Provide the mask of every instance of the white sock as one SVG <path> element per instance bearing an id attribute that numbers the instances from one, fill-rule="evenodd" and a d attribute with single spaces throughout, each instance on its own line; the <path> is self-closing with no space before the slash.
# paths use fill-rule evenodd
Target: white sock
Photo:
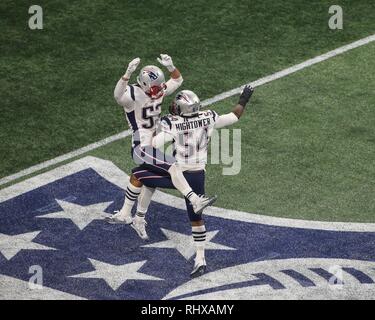
<path id="1" fill-rule="evenodd" d="M 190 186 L 186 180 L 180 168 L 175 164 L 173 164 L 168 170 L 170 174 L 172 182 L 176 189 L 181 192 L 184 196 L 190 200 L 195 200 L 197 196 L 192 190 Z"/>
<path id="2" fill-rule="evenodd" d="M 124 203 L 122 208 L 118 214 L 118 218 L 120 219 L 124 219 L 128 217 L 131 217 L 131 211 L 134 205 L 134 203 L 137 199 L 140 193 L 141 189 L 142 188 L 134 186 L 130 183 L 129 183 L 125 193 L 125 198 Z"/>
<path id="3" fill-rule="evenodd" d="M 139 212 L 137 211 L 134 218 L 135 222 L 138 222 L 136 223 L 143 221 L 145 218 L 145 213 Z"/>
<path id="4" fill-rule="evenodd" d="M 194 243 L 196 248 L 196 252 L 195 263 L 200 262 L 205 260 L 205 255 L 206 235 L 206 230 L 205 225 L 201 225 L 203 226 L 192 226 L 192 232 Z"/>
<path id="5" fill-rule="evenodd" d="M 141 190 L 140 194 L 138 198 L 137 210 L 137 214 L 138 212 L 142 214 L 143 214 L 143 216 L 147 213 L 152 197 L 156 189 L 155 188 L 151 188 L 144 186 L 143 186 Z"/>

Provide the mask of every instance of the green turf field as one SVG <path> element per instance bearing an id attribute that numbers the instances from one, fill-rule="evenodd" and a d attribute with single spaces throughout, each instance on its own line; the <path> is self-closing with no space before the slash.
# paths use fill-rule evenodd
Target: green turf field
<path id="1" fill-rule="evenodd" d="M 332 31 L 327 26 L 329 1 L 258 1 L 195 1 L 184 4 L 171 1 L 49 1 L 41 4 L 45 15 L 44 31 L 31 31 L 27 27 L 29 1 L 1 1 L 0 8 L 2 14 L 1 25 L 0 94 L 0 140 L 0 178 L 126 129 L 121 108 L 116 106 L 112 89 L 131 57 L 142 57 L 142 65 L 156 62 L 155 57 L 162 52 L 170 53 L 185 78 L 184 88 L 193 89 L 204 99 L 287 67 L 374 33 L 375 29 L 375 2 L 368 0 L 339 2 L 344 10 L 344 30 Z M 357 221 L 375 221 L 375 167 L 373 163 L 375 156 L 375 117 L 373 88 L 375 81 L 375 45 L 371 44 L 258 88 L 248 112 L 235 127 L 242 129 L 242 168 L 240 176 L 221 176 L 221 166 L 208 166 L 207 190 L 220 196 L 218 206 L 278 216 L 322 220 Z M 132 166 L 129 155 L 130 139 L 124 139 L 90 153 L 113 161 L 127 172 Z M 235 99 L 231 98 L 212 106 L 219 112 L 229 111 Z"/>
<path id="2" fill-rule="evenodd" d="M 375 186 L 375 120 L 373 86 L 375 82 L 375 61 L 371 58 L 375 51 L 375 43 L 358 49 L 295 74 L 256 89 L 253 100 L 246 115 L 233 128 L 242 128 L 242 168 L 239 176 L 223 176 L 220 164 L 208 166 L 207 179 L 207 186 L 210 193 L 216 193 L 220 196 L 217 206 L 271 215 L 318 220 L 353 221 L 375 221 L 375 202 L 374 198 Z M 90 154 L 114 161 L 118 166 L 129 172 L 133 164 L 129 155 L 130 139 L 97 150 Z M 220 113 L 228 112 L 236 101 L 235 97 L 216 104 L 212 107 Z M 347 89 L 356 83 L 356 89 Z"/>

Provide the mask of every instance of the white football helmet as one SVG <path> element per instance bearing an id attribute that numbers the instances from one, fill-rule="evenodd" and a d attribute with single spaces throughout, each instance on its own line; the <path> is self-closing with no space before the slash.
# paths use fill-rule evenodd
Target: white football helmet
<path id="1" fill-rule="evenodd" d="M 164 95 L 164 91 L 166 87 L 164 74 L 161 69 L 153 65 L 149 65 L 142 68 L 137 79 L 138 83 L 145 93 L 153 99 L 159 98 Z"/>
<path id="2" fill-rule="evenodd" d="M 186 116 L 192 116 L 198 113 L 201 107 L 200 99 L 199 98 L 193 91 L 187 90 L 182 90 L 176 94 L 175 98 L 172 103 L 170 110 L 171 113 L 175 115 Z"/>

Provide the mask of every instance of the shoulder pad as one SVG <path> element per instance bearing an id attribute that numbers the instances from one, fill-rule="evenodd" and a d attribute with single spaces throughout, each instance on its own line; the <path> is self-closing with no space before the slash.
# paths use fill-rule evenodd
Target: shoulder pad
<path id="1" fill-rule="evenodd" d="M 172 128 L 171 120 L 170 120 L 169 116 L 163 116 L 161 119 L 161 125 L 170 129 Z"/>
<path id="2" fill-rule="evenodd" d="M 180 119 L 178 116 L 170 115 L 168 116 L 170 121 L 172 122 L 177 121 L 181 120 Z"/>
<path id="3" fill-rule="evenodd" d="M 216 119 L 218 116 L 217 112 L 213 110 L 210 110 L 212 114 L 214 122 L 215 120 L 216 122 Z"/>
<path id="4" fill-rule="evenodd" d="M 130 93 L 130 96 L 133 101 L 135 101 L 135 96 L 134 89 L 133 85 L 128 85 L 128 86 L 130 90 L 129 89 Z"/>
<path id="5" fill-rule="evenodd" d="M 218 115 L 215 111 L 209 109 L 209 110 L 202 111 L 198 114 L 206 117 L 212 117 L 215 122 Z"/>

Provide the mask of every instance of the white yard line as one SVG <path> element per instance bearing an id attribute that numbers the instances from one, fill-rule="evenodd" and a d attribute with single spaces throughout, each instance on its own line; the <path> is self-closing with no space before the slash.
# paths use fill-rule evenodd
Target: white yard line
<path id="1" fill-rule="evenodd" d="M 57 164 L 83 154 L 110 143 L 126 137 L 130 135 L 130 131 L 127 130 L 86 146 L 50 160 L 41 163 L 19 172 L 0 179 L 0 186 L 38 171 Z M 343 46 L 311 59 L 283 70 L 257 80 L 250 83 L 255 87 L 256 87 L 286 76 L 308 67 L 336 56 L 348 51 L 375 41 L 375 34 Z M 240 93 L 244 86 L 244 85 L 202 101 L 202 105 L 206 106 Z"/>
<path id="2" fill-rule="evenodd" d="M 251 83 L 252 86 L 256 87 L 281 78 L 323 61 L 324 61 L 358 47 L 365 45 L 371 42 L 375 41 L 375 34 L 372 35 L 354 42 L 343 46 L 313 58 L 306 61 L 270 75 L 259 79 Z M 206 100 L 201 103 L 205 106 L 209 105 L 227 98 L 240 93 L 245 85 L 228 91 L 227 91 Z"/>

